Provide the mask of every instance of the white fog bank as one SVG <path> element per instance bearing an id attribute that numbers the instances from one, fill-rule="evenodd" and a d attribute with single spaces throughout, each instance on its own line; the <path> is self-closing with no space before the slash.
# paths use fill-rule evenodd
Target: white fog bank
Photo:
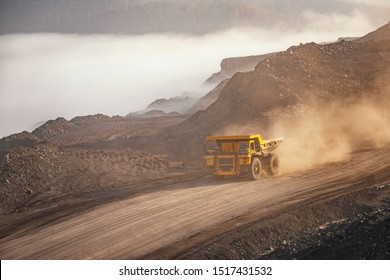
<path id="1" fill-rule="evenodd" d="M 167 98 L 191 91 L 199 92 L 199 95 L 207 93 L 201 87 L 204 81 L 213 73 L 219 71 L 220 60 L 227 57 L 253 55 L 285 50 L 292 45 L 314 41 L 318 43 L 332 41 L 342 36 L 361 36 L 376 29 L 369 21 L 357 14 L 350 17 L 334 15 L 326 17 L 307 12 L 304 16 L 314 21 L 299 33 L 280 32 L 276 30 L 263 30 L 249 29 L 231 30 L 221 33 L 194 37 L 170 34 L 160 35 L 126 36 L 104 35 L 24 34 L 0 36 L 0 137 L 31 128 L 34 124 L 61 116 L 69 119 L 75 116 L 101 113 L 109 115 L 125 115 L 131 112 L 144 109 L 148 104 L 158 98 Z"/>

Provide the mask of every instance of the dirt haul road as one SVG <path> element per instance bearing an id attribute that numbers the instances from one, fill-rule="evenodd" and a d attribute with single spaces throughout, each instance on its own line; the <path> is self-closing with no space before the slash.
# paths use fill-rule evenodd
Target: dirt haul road
<path id="1" fill-rule="evenodd" d="M 169 189 L 156 187 L 154 192 L 135 195 L 119 201 L 92 208 L 79 214 L 54 222 L 46 223 L 37 219 L 27 228 L 20 228 L 0 239 L 0 259 L 130 259 L 167 257 L 174 258 L 176 254 L 243 224 L 268 216 L 294 205 L 327 198 L 376 184 L 388 183 L 390 179 L 390 148 L 370 150 L 362 150 L 354 152 L 349 159 L 343 162 L 334 163 L 303 172 L 262 179 L 257 181 L 235 180 L 225 180 L 217 183 L 211 178 L 204 178 L 197 180 L 173 185 Z M 170 251 L 164 255 L 157 255 L 165 249 Z"/>

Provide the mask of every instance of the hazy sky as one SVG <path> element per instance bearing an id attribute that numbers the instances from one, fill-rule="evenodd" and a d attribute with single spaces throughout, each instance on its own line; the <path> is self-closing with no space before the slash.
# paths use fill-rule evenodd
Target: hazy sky
<path id="1" fill-rule="evenodd" d="M 36 123 L 61 116 L 69 119 L 75 116 L 101 113 L 111 115 L 125 115 L 131 112 L 144 109 L 148 104 L 158 98 L 180 95 L 187 90 L 196 95 L 206 94 L 206 90 L 201 88 L 204 81 L 213 73 L 219 71 L 219 63 L 224 57 L 253 55 L 283 50 L 293 45 L 314 41 L 319 42 L 333 41 L 342 36 L 361 36 L 376 29 L 367 19 L 356 12 L 353 16 L 337 15 L 324 16 L 305 11 L 304 16 L 312 23 L 298 33 L 285 33 L 274 30 L 270 31 L 251 29 L 230 30 L 222 33 L 194 37 L 178 35 L 150 35 L 136 36 L 90 35 L 35 34 L 25 35 L 0 36 L 0 137 L 29 129 Z"/>
<path id="2" fill-rule="evenodd" d="M 358 3 L 371 4 L 369 5 L 375 4 L 385 6 L 390 6 L 390 1 L 388 0 L 343 0 L 346 2 Z"/>

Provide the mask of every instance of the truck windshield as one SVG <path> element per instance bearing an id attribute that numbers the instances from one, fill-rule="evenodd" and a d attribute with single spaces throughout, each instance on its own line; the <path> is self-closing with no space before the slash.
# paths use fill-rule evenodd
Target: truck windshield
<path id="1" fill-rule="evenodd" d="M 239 154 L 247 154 L 249 153 L 248 148 L 249 148 L 249 144 L 247 143 L 239 143 Z"/>

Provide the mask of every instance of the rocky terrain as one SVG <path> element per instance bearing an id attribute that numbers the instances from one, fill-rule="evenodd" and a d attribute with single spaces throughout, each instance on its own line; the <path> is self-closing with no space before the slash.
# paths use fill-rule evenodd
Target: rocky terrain
<path id="1" fill-rule="evenodd" d="M 390 29 L 390 21 L 389 23 L 366 35 L 362 37 L 357 39 L 356 42 L 365 42 L 375 40 L 373 41 L 378 41 L 386 39 L 389 39 Z"/>
<path id="2" fill-rule="evenodd" d="M 238 72 L 248 72 L 253 71 L 256 65 L 262 60 L 266 59 L 277 53 L 271 53 L 269 54 L 260 55 L 254 56 L 241 57 L 227 58 L 222 60 L 220 66 L 220 71 L 211 75 L 206 81 L 208 83 L 219 83 L 224 80 L 229 79 Z"/>
<path id="3" fill-rule="evenodd" d="M 344 41 L 339 43 L 326 45 L 318 45 L 314 43 L 310 43 L 291 48 L 284 52 L 276 55 L 259 63 L 253 72 L 245 73 L 240 73 L 233 77 L 221 92 L 220 97 L 209 109 L 200 116 L 201 119 L 213 119 L 214 123 L 210 125 L 239 122 L 262 117 L 263 114 L 277 106 L 283 108 L 305 102 L 313 98 L 319 98 L 324 101 L 350 97 L 361 96 L 367 92 L 377 92 L 386 86 L 387 81 L 379 81 L 378 74 L 387 77 L 388 71 L 388 62 L 385 57 L 389 51 L 390 41 L 375 43 L 360 44 Z M 233 113 L 243 107 L 248 108 L 238 116 Z M 364 69 L 360 68 L 361 63 L 365 65 Z"/>
<path id="4" fill-rule="evenodd" d="M 146 117 L 150 115 L 149 111 L 150 112 L 155 111 L 156 114 L 160 110 L 160 115 L 169 114 L 187 114 L 193 107 L 198 100 L 197 98 L 183 95 L 184 96 L 180 96 L 172 97 L 167 99 L 165 98 L 161 98 L 154 101 L 147 106 L 147 108 L 141 111 L 131 113 L 125 116 L 127 117 Z"/>
<path id="5" fill-rule="evenodd" d="M 390 195 L 390 185 L 381 185 L 373 188 L 368 188 L 323 201 L 315 201 L 295 207 L 279 213 L 267 219 L 257 221 L 231 231 L 219 236 L 215 239 L 176 256 L 176 258 L 189 259 L 299 259 L 307 260 L 312 259 L 318 260 L 365 259 L 389 259 L 390 217 L 389 199 Z"/>
<path id="6" fill-rule="evenodd" d="M 82 197 L 83 193 L 104 192 L 123 189 L 127 186 L 146 182 L 170 180 L 180 180 L 196 175 L 196 169 L 193 173 L 185 174 L 183 163 L 170 161 L 164 153 L 151 154 L 145 146 L 142 152 L 129 147 L 122 149 L 111 146 L 107 149 L 99 149 L 98 145 L 87 145 L 99 141 L 112 141 L 118 137 L 128 138 L 148 135 L 182 120 L 181 116 L 172 116 L 135 120 L 116 117 L 112 118 L 101 114 L 92 116 L 77 117 L 69 121 L 63 118 L 49 121 L 30 133 L 24 132 L 0 139 L 0 190 L 1 210 L 2 214 L 22 211 L 27 208 L 45 208 Z"/>

